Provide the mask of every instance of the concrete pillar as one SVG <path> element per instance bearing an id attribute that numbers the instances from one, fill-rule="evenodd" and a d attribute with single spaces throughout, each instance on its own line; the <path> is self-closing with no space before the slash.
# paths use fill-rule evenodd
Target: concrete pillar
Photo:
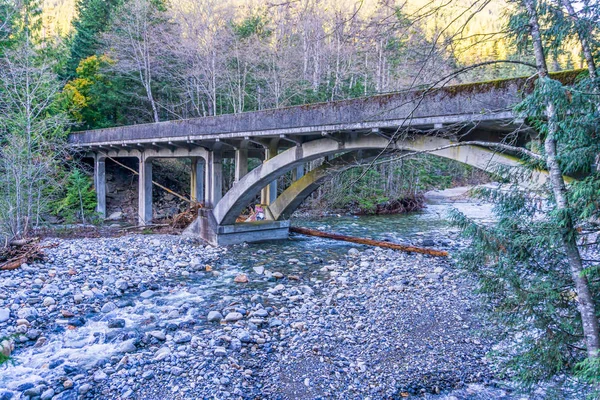
<path id="1" fill-rule="evenodd" d="M 101 155 L 96 155 L 94 161 L 94 185 L 97 197 L 97 201 L 96 212 L 98 212 L 102 218 L 106 218 L 106 186 L 105 163 L 105 158 L 100 156 Z"/>
<path id="2" fill-rule="evenodd" d="M 190 196 L 192 201 L 201 202 L 205 202 L 204 191 L 204 161 L 198 157 L 191 157 L 191 171 L 190 178 L 191 176 L 190 187 Z"/>
<path id="3" fill-rule="evenodd" d="M 140 157 L 139 167 L 138 198 L 138 219 L 139 225 L 145 225 L 151 223 L 152 219 L 152 161 L 146 159 L 143 153 Z"/>
<path id="4" fill-rule="evenodd" d="M 244 176 L 248 173 L 248 145 L 246 141 L 243 141 L 239 148 L 235 152 L 235 182 L 238 182 Z"/>
<path id="5" fill-rule="evenodd" d="M 205 170 L 205 206 L 209 208 L 214 208 L 222 196 L 222 156 L 220 150 L 215 150 L 208 153 L 208 157 Z"/>
<path id="6" fill-rule="evenodd" d="M 303 164 L 297 167 L 292 170 L 292 181 L 294 182 L 298 180 L 304 176 L 304 166 Z"/>
<path id="7" fill-rule="evenodd" d="M 261 203 L 268 205 L 275 201 L 277 197 L 277 179 L 275 179 L 266 187 L 261 191 Z M 274 157 L 278 154 L 278 150 L 279 138 L 273 138 L 269 144 L 269 146 L 266 150 L 265 155 L 265 162 Z"/>

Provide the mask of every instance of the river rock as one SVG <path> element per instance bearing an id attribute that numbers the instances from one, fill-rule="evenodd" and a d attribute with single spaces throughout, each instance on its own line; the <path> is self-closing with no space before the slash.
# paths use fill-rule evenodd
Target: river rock
<path id="1" fill-rule="evenodd" d="M 137 339 L 131 339 L 124 341 L 120 344 L 118 348 L 119 352 L 126 353 L 131 353 L 136 351 L 137 349 L 135 344 L 136 340 Z"/>
<path id="2" fill-rule="evenodd" d="M 254 272 L 260 275 L 262 275 L 263 274 L 265 270 L 264 266 L 255 266 L 257 267 L 253 267 Z"/>
<path id="3" fill-rule="evenodd" d="M 225 317 L 225 321 L 228 322 L 234 322 L 239 320 L 243 318 L 242 314 L 238 312 L 229 312 Z"/>
<path id="4" fill-rule="evenodd" d="M 208 314 L 207 318 L 208 322 L 219 322 L 223 319 L 223 315 L 219 312 L 217 311 L 210 311 Z"/>
<path id="5" fill-rule="evenodd" d="M 147 370 L 142 374 L 142 378 L 147 380 L 151 380 L 154 376 L 154 372 L 151 370 Z"/>
<path id="6" fill-rule="evenodd" d="M 11 340 L 7 339 L 0 341 L 0 354 L 4 355 L 5 357 L 9 357 L 14 349 L 14 344 Z"/>
<path id="7" fill-rule="evenodd" d="M 216 356 L 225 357 L 227 354 L 227 352 L 225 348 L 221 346 L 219 346 L 214 349 L 214 355 Z"/>
<path id="8" fill-rule="evenodd" d="M 117 289 L 123 291 L 127 290 L 129 286 L 127 281 L 126 281 L 122 279 L 117 279 L 114 284 Z"/>
<path id="9" fill-rule="evenodd" d="M 234 278 L 234 282 L 239 283 L 246 283 L 249 281 L 247 275 L 245 274 L 239 274 Z"/>
<path id="10" fill-rule="evenodd" d="M 154 355 L 154 359 L 157 361 L 161 361 L 171 355 L 171 349 L 168 347 L 161 347 Z"/>
<path id="11" fill-rule="evenodd" d="M 263 318 L 268 316 L 268 311 L 264 309 L 259 309 L 254 312 L 254 315 L 258 317 L 263 317 Z"/>
<path id="12" fill-rule="evenodd" d="M 280 272 L 274 272 L 273 271 L 272 276 L 277 279 L 282 279 L 284 276 L 284 274 Z"/>
<path id="13" fill-rule="evenodd" d="M 101 312 L 106 313 L 108 313 L 114 311 L 117 307 L 115 303 L 113 302 L 106 302 L 101 309 Z"/>
<path id="14" fill-rule="evenodd" d="M 124 319 L 117 318 L 113 318 L 108 321 L 108 328 L 124 328 L 126 324 Z"/>
<path id="15" fill-rule="evenodd" d="M 95 372 L 93 376 L 93 380 L 96 382 L 101 382 L 107 379 L 108 378 L 107 374 L 103 371 L 101 370 L 99 370 Z"/>
<path id="16" fill-rule="evenodd" d="M 3 322 L 7 321 L 10 317 L 10 310 L 7 308 L 0 308 L 0 323 Z"/>
<path id="17" fill-rule="evenodd" d="M 80 395 L 84 395 L 90 391 L 92 386 L 91 385 L 86 383 L 87 384 L 83 384 L 79 387 L 78 392 Z"/>
<path id="18" fill-rule="evenodd" d="M 55 390 L 51 388 L 49 388 L 42 393 L 40 397 L 40 400 L 51 400 L 55 393 Z"/>
<path id="19" fill-rule="evenodd" d="M 178 331 L 174 336 L 174 342 L 178 344 L 186 343 L 191 341 L 192 337 L 192 336 L 189 332 L 183 331 Z"/>
<path id="20" fill-rule="evenodd" d="M 165 332 L 159 330 L 149 331 L 149 335 L 157 339 L 162 341 L 166 340 L 166 337 Z"/>
<path id="21" fill-rule="evenodd" d="M 156 293 L 152 290 L 147 290 L 143 292 L 140 295 L 141 298 L 146 299 L 153 297 L 155 294 Z"/>
<path id="22" fill-rule="evenodd" d="M 243 343 L 249 343 L 252 339 L 250 333 L 246 330 L 240 330 L 236 335 L 239 340 Z"/>

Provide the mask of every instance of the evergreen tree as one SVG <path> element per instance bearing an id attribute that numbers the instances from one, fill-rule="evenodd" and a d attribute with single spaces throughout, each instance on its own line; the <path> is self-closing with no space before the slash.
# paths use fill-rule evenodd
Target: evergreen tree
<path id="1" fill-rule="evenodd" d="M 73 23 L 73 32 L 70 41 L 70 53 L 66 68 L 66 75 L 70 77 L 74 76 L 77 68 L 82 60 L 99 53 L 102 47 L 102 34 L 107 29 L 112 13 L 120 4 L 122 0 L 78 0 L 76 6 L 77 12 L 77 16 Z"/>
<path id="2" fill-rule="evenodd" d="M 524 179 L 523 172 L 513 175 L 512 185 L 495 190 L 481 192 L 482 196 L 495 203 L 496 224 L 486 226 L 477 225 L 459 213 L 452 215 L 465 234 L 472 239 L 472 246 L 463 252 L 461 259 L 463 264 L 481 279 L 481 289 L 495 303 L 499 318 L 513 327 L 513 346 L 509 349 L 508 368 L 526 382 L 548 377 L 578 365 L 577 370 L 587 378 L 598 383 L 600 379 L 598 316 L 597 304 L 600 300 L 599 266 L 593 257 L 597 244 L 587 245 L 590 233 L 597 234 L 598 196 L 600 185 L 600 175 L 596 167 L 600 146 L 600 101 L 596 95 L 597 81 L 594 75 L 584 74 L 573 81 L 553 79 L 548 73 L 546 57 L 561 48 L 568 39 L 593 40 L 594 30 L 577 29 L 569 10 L 560 10 L 560 3 L 530 0 L 515 1 L 516 6 L 509 26 L 521 50 L 535 56 L 537 79 L 532 90 L 516 108 L 518 115 L 528 115 L 527 123 L 537 131 L 539 142 L 530 142 L 530 148 L 542 156 L 528 163 L 530 168 L 542 168 L 548 170 L 548 183 L 537 191 L 526 191 L 520 186 Z M 567 185 L 564 176 L 575 176 L 579 179 Z"/>

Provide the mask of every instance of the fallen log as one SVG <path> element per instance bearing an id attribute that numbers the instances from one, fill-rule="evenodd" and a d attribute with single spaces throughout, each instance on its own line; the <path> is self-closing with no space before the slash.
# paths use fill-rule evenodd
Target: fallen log
<path id="1" fill-rule="evenodd" d="M 382 241 L 361 238 L 336 234 L 324 232 L 317 230 L 298 227 L 290 227 L 291 232 L 312 236 L 327 238 L 335 240 L 345 241 L 354 243 L 393 249 L 407 252 L 411 252 L 423 254 L 440 257 L 447 257 L 449 253 L 445 251 L 404 245 Z"/>

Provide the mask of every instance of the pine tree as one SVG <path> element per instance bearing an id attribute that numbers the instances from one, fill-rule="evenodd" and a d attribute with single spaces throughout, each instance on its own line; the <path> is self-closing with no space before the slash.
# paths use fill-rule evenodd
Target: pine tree
<path id="1" fill-rule="evenodd" d="M 500 318 L 513 327 L 514 340 L 507 366 L 526 382 L 548 377 L 579 365 L 578 371 L 597 383 L 600 378 L 598 317 L 596 304 L 600 301 L 599 265 L 584 254 L 594 254 L 596 246 L 584 246 L 589 232 L 598 232 L 597 219 L 600 208 L 597 201 L 600 185 L 600 175 L 596 167 L 600 146 L 600 101 L 596 94 L 597 81 L 589 74 L 582 75 L 568 85 L 552 78 L 548 73 L 546 57 L 569 39 L 593 39 L 594 31 L 575 28 L 570 9 L 560 10 L 560 4 L 533 0 L 519 0 L 510 22 L 510 29 L 522 51 L 533 53 L 537 68 L 536 80 L 533 89 L 516 108 L 516 113 L 527 116 L 527 123 L 538 132 L 540 144 L 530 143 L 531 148 L 542 156 L 542 161 L 529 162 L 529 168 L 545 168 L 548 172 L 548 184 L 539 191 L 525 191 L 519 186 L 523 181 L 522 172 L 513 176 L 513 184 L 500 190 L 484 191 L 482 195 L 495 203 L 496 224 L 486 226 L 476 225 L 457 212 L 452 216 L 471 240 L 473 245 L 462 253 L 462 263 L 481 279 L 481 289 L 495 304 Z M 565 183 L 565 176 L 575 176 L 579 179 L 569 184 Z"/>
<path id="2" fill-rule="evenodd" d="M 109 21 L 114 10 L 121 4 L 121 0 L 78 0 L 76 5 L 77 11 L 77 16 L 73 23 L 73 32 L 70 41 L 70 55 L 67 64 L 66 76 L 73 77 L 80 62 L 84 59 L 97 54 L 102 47 L 102 34 L 107 29 Z"/>

